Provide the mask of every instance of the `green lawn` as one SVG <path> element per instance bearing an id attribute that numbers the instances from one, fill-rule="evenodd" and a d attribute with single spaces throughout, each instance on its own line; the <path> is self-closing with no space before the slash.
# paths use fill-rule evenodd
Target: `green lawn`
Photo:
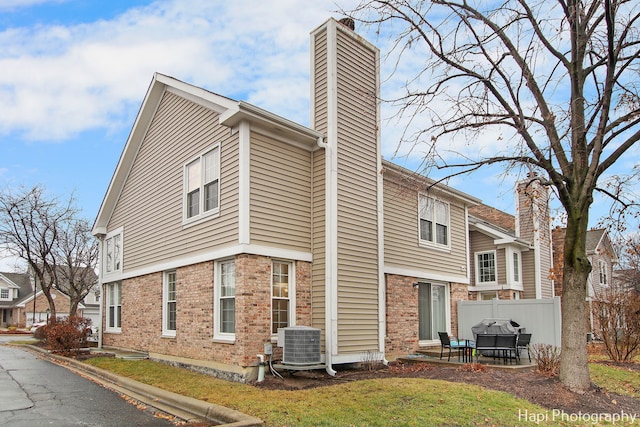
<path id="1" fill-rule="evenodd" d="M 252 386 L 229 382 L 187 370 L 149 361 L 129 361 L 110 358 L 95 358 L 86 361 L 92 365 L 171 391 L 238 410 L 244 413 L 263 419 L 268 426 L 432 426 L 442 425 L 453 426 L 564 425 L 553 422 L 550 411 L 502 392 L 484 389 L 478 386 L 435 380 L 408 378 L 374 379 L 298 391 L 263 390 Z M 547 418 L 538 424 L 535 417 Z"/>

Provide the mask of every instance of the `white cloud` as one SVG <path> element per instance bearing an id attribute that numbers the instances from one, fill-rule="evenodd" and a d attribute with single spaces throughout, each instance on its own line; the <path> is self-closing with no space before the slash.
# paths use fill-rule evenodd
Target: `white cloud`
<path id="1" fill-rule="evenodd" d="M 5 10 L 11 10 L 49 3 L 63 3 L 69 0 L 2 0 L 0 3 L 0 11 Z"/>
<path id="2" fill-rule="evenodd" d="M 132 9 L 114 19 L 65 27 L 57 25 L 10 29 L 0 33 L 0 126 L 0 133 L 5 135 L 18 133 L 28 140 L 63 140 L 90 129 L 129 125 L 132 113 L 141 102 L 153 74 L 157 71 L 209 89 L 220 94 L 248 101 L 297 121 L 308 122 L 308 112 L 301 113 L 301 106 L 308 105 L 309 91 L 309 31 L 328 18 L 335 7 L 331 1 L 284 0 L 277 2 L 256 2 L 247 0 L 230 2 L 191 1 L 188 5 L 178 0 L 155 2 L 148 6 Z"/>

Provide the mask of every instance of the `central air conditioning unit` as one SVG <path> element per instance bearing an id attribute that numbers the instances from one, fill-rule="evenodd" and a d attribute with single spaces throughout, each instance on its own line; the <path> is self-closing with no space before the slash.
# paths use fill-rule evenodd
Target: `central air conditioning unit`
<path id="1" fill-rule="evenodd" d="M 320 352 L 321 333 L 320 329 L 304 326 L 292 326 L 278 329 L 277 346 L 283 348 L 283 364 L 296 365 L 309 365 L 321 363 L 321 350 Z"/>

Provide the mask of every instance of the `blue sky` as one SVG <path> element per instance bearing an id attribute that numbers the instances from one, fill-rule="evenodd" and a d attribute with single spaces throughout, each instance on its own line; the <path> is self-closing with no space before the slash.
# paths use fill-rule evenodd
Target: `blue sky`
<path id="1" fill-rule="evenodd" d="M 309 122 L 309 32 L 330 17 L 341 17 L 333 0 L 224 1 L 220 0 L 0 0 L 0 187 L 13 188 L 43 184 L 51 194 L 66 198 L 73 193 L 84 216 L 93 222 L 152 76 L 157 71 L 235 99 L 246 101 L 303 124 Z M 514 176 L 501 177 L 498 168 L 467 177 L 454 178 L 449 184 L 501 209 L 514 214 L 513 195 Z M 391 160 L 403 125 L 385 121 L 382 131 L 384 156 Z M 392 64 L 382 62 L 383 94 L 398 91 L 402 84 L 403 74 L 387 79 Z M 393 40 L 378 36 L 367 28 L 358 28 L 358 32 L 381 48 L 383 58 Z M 420 151 L 396 161 L 409 167 L 417 165 Z M 346 9 L 357 4 L 356 0 L 335 1 Z M 486 142 L 478 141 L 467 145 L 475 149 Z M 390 110 L 383 106 L 383 119 L 391 116 Z M 638 153 L 626 163 L 638 164 Z M 596 210 L 607 205 L 598 200 Z"/>

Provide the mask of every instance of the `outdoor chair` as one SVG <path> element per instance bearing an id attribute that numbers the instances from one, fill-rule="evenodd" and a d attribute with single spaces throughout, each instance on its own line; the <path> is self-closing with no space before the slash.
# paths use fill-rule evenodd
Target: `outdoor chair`
<path id="1" fill-rule="evenodd" d="M 496 335 L 492 334 L 478 334 L 475 341 L 476 363 L 477 363 L 481 354 L 486 355 L 482 352 L 492 352 L 490 353 L 495 359 L 496 345 Z"/>
<path id="2" fill-rule="evenodd" d="M 457 350 L 458 354 L 458 358 L 460 358 L 460 351 L 466 347 L 459 345 L 457 339 L 453 342 L 451 341 L 449 336 L 447 332 L 438 332 L 441 344 L 441 348 L 440 359 L 442 359 L 443 355 L 443 351 L 446 347 L 449 350 L 448 355 L 448 361 L 450 361 L 451 353 L 452 349 Z"/>
<path id="3" fill-rule="evenodd" d="M 528 354 L 529 362 L 530 364 L 531 362 L 530 347 L 530 343 L 532 334 L 531 334 L 522 333 L 518 335 L 517 344 L 517 352 L 518 358 L 519 358 L 521 350 L 526 348 Z"/>
<path id="4" fill-rule="evenodd" d="M 506 364 L 508 359 L 510 359 L 512 354 L 516 361 L 516 363 L 518 362 L 517 345 L 517 335 L 513 334 L 498 334 L 496 337 L 496 349 L 502 353 L 504 363 Z"/>

